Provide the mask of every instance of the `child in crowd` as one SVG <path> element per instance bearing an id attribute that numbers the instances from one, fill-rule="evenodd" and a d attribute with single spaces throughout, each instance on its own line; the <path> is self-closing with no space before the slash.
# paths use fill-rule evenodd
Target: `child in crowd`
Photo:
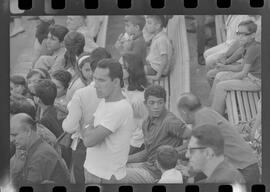
<path id="1" fill-rule="evenodd" d="M 157 165 L 160 170 L 161 170 L 162 174 L 161 179 L 157 182 L 160 183 L 183 183 L 183 179 L 182 174 L 181 172 L 175 169 L 177 162 L 178 158 L 178 154 L 176 150 L 176 149 L 171 146 L 167 145 L 163 145 L 158 148 L 157 159 Z"/>
<path id="2" fill-rule="evenodd" d="M 74 32 L 70 31 L 64 38 L 64 42 L 65 50 L 66 50 L 62 62 L 56 63 L 53 65 L 50 71 L 52 73 L 57 70 L 63 69 L 61 70 L 66 70 L 71 73 L 72 77 L 75 75 L 77 68 L 76 70 L 77 58 L 84 52 L 85 40 L 84 35 L 78 32 Z"/>
<path id="3" fill-rule="evenodd" d="M 142 125 L 143 121 L 147 118 L 148 114 L 147 108 L 145 107 L 144 102 L 144 91 L 147 86 L 147 81 L 144 70 L 144 65 L 141 58 L 139 56 L 132 54 L 124 54 L 123 57 L 124 66 L 126 67 L 128 74 L 127 82 L 125 82 L 127 88 L 126 93 L 127 97 L 129 101 L 132 106 L 133 110 L 135 126 L 135 130 L 132 132 L 132 136 L 130 144 L 130 151 L 129 153 L 130 155 L 138 152 L 144 149 L 144 139 L 142 129 Z"/>
<path id="4" fill-rule="evenodd" d="M 49 74 L 45 69 L 40 68 L 36 68 L 34 69 L 33 69 L 28 73 L 26 77 L 27 81 L 27 85 L 30 90 L 36 82 L 37 83 L 39 80 L 44 79 L 50 79 L 50 75 Z"/>
<path id="5" fill-rule="evenodd" d="M 59 71 L 55 71 L 52 75 L 52 80 L 55 84 L 57 89 L 57 95 L 54 104 L 57 109 L 58 109 L 57 114 L 58 120 L 62 121 L 66 116 L 68 113 L 67 107 L 66 96 L 67 90 L 72 77 L 70 73 L 68 71 L 62 70 L 57 70 Z"/>
<path id="6" fill-rule="evenodd" d="M 117 48 L 120 53 L 121 57 L 122 56 L 127 53 L 132 54 L 134 54 L 140 56 L 143 60 L 144 62 L 146 55 L 146 45 L 145 41 L 143 37 L 142 30 L 145 24 L 145 20 L 143 16 L 139 16 L 139 15 L 136 16 L 132 15 L 128 15 L 124 17 L 125 21 L 125 33 L 120 35 L 116 43 L 115 42 L 115 47 Z"/>
<path id="7" fill-rule="evenodd" d="M 48 36 L 50 26 L 54 25 L 55 23 L 54 16 L 40 16 L 39 18 L 39 22 L 37 26 L 36 27 L 36 31 L 35 35 L 36 39 L 35 41 L 34 48 L 37 52 L 41 52 L 41 54 L 43 53 L 47 55 L 51 54 L 50 53 L 49 50 L 46 49 L 46 40 Z"/>
<path id="8" fill-rule="evenodd" d="M 20 75 L 14 75 L 10 77 L 10 90 L 11 94 L 13 93 L 21 95 L 25 95 L 27 92 L 27 86 L 26 81 L 24 77 Z"/>
<path id="9" fill-rule="evenodd" d="M 92 77 L 93 73 L 91 69 L 91 64 L 92 62 L 90 53 L 84 52 L 86 53 L 81 54 L 76 63 L 76 70 L 74 75 L 67 90 L 66 97 L 66 102 L 68 103 L 71 99 L 72 98 L 75 91 L 88 85 L 89 85 L 92 80 Z"/>
<path id="10" fill-rule="evenodd" d="M 146 17 L 146 29 L 149 33 L 153 34 L 153 37 L 151 43 L 149 52 L 146 58 L 146 64 L 145 68 L 146 74 L 148 79 L 152 81 L 158 80 L 163 76 L 169 75 L 168 74 L 170 70 L 170 62 L 172 55 L 172 46 L 170 41 L 167 35 L 163 30 L 163 28 L 165 24 L 165 20 L 164 16 L 158 15 L 150 15 Z"/>
<path id="11" fill-rule="evenodd" d="M 58 25 L 54 25 L 50 27 L 49 28 L 49 32 L 45 43 L 47 52 L 46 54 L 44 53 L 38 52 L 35 57 L 33 63 L 32 68 L 42 68 L 47 70 L 48 72 L 53 66 L 54 65 L 58 65 L 63 62 L 65 51 L 64 42 L 64 38 L 68 32 L 68 29 L 64 26 Z M 50 55 L 45 55 L 48 54 Z"/>
<path id="12" fill-rule="evenodd" d="M 86 25 L 86 16 L 81 16 L 82 15 L 78 16 L 67 16 L 67 22 L 66 20 L 67 28 L 70 30 L 68 31 L 79 32 L 84 35 L 85 41 L 85 51 L 90 52 L 91 52 L 96 48 L 99 46 L 94 42 L 93 36 L 92 38 L 92 33 L 89 31 L 87 26 Z"/>

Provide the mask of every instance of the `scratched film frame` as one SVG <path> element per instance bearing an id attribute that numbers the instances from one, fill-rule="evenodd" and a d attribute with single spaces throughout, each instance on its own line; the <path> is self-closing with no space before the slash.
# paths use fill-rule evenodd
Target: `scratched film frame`
<path id="1" fill-rule="evenodd" d="M 132 0 L 132 7 L 128 9 L 118 9 L 116 1 L 106 0 L 99 0 L 99 4 L 98 9 L 83 9 L 83 2 L 66 0 L 66 8 L 61 10 L 53 10 L 50 6 L 50 1 L 42 0 L 34 0 L 32 3 L 32 9 L 24 11 L 25 12 L 18 15 L 30 16 L 49 15 L 61 15 L 61 16 L 74 14 L 83 15 L 124 15 L 131 14 L 148 15 L 152 14 L 175 15 L 222 15 L 237 14 L 258 15 L 262 15 L 262 39 L 261 43 L 262 49 L 262 61 L 263 65 L 262 76 L 263 80 L 262 89 L 262 121 L 263 153 L 262 182 L 268 190 L 269 188 L 270 169 L 269 167 L 270 157 L 268 148 L 269 144 L 268 134 L 270 135 L 268 127 L 270 125 L 270 121 L 267 116 L 270 112 L 270 104 L 268 100 L 270 94 L 267 88 L 267 84 L 268 80 L 267 73 L 270 69 L 267 63 L 270 59 L 268 51 L 270 48 L 270 38 L 268 34 L 270 34 L 269 20 L 270 18 L 270 2 L 265 0 L 263 8 L 251 8 L 249 0 L 233 0 L 230 8 L 218 8 L 216 0 L 211 0 L 205 1 L 199 0 L 197 7 L 188 9 L 184 7 L 184 0 L 175 0 L 165 1 L 166 4 L 164 8 L 160 9 L 152 9 L 149 2 L 142 0 Z M 10 54 L 9 28 L 10 18 L 13 14 L 9 12 L 8 1 L 6 0 L 1 5 L 0 19 L 2 26 L 0 29 L 2 39 L 1 42 L 0 57 L 2 62 L 1 66 L 0 75 L 1 80 L 0 82 L 2 91 L 0 100 L 1 120 L 0 149 L 1 153 L 0 170 L 1 182 L 4 181 L 9 169 L 9 103 L 9 96 Z M 167 191 L 196 191 L 198 188 L 191 188 L 187 185 L 165 185 Z M 153 188 L 154 184 L 140 185 L 132 185 L 134 191 L 147 191 L 158 190 L 158 188 Z M 200 187 L 200 191 L 219 191 L 219 185 L 201 184 L 195 184 Z M 101 191 L 118 191 L 118 188 L 122 185 L 102 185 L 100 188 Z M 33 186 L 35 192 L 36 191 L 44 190 L 48 191 L 52 190 L 54 186 L 50 185 L 37 186 Z M 71 185 L 67 187 L 72 191 L 81 191 L 85 189 L 85 186 Z M 251 191 L 251 186 L 247 186 L 247 191 Z"/>

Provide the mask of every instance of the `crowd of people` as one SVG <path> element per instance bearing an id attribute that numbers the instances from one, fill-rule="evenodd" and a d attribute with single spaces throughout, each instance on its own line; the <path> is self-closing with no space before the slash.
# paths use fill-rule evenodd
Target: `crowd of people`
<path id="1" fill-rule="evenodd" d="M 35 52 L 31 70 L 26 76 L 14 75 L 10 77 L 10 166 L 12 180 L 15 185 L 55 183 L 60 184 L 74 183 L 80 184 L 127 183 L 192 183 L 196 182 L 217 183 L 260 183 L 259 160 L 253 148 L 224 116 L 224 104 L 227 90 L 233 88 L 243 90 L 260 90 L 260 45 L 255 39 L 257 26 L 252 18 L 240 21 L 235 32 L 237 35 L 227 50 L 221 47 L 222 53 L 214 48 L 205 52 L 206 66 L 213 66 L 211 70 L 215 70 L 212 90 L 213 102 L 212 107 L 202 106 L 200 99 L 192 93 L 181 94 L 177 103 L 178 114 L 174 114 L 166 108 L 166 90 L 155 82 L 169 75 L 172 63 L 173 46 L 165 30 L 170 17 L 161 15 L 134 16 L 128 15 L 124 17 L 125 30 L 114 43 L 121 56 L 119 60 L 113 57 L 108 51 L 97 44 L 97 38 L 89 33 L 87 19 L 83 16 L 67 16 L 66 26 L 55 24 L 53 17 L 42 17 L 36 31 Z M 259 116 L 251 133 L 257 133 L 260 126 Z M 231 64 L 241 59 L 241 64 Z"/>

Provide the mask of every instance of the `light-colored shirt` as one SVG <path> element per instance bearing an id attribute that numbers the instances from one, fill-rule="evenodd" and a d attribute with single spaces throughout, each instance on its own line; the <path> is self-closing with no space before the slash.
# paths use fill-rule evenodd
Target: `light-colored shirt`
<path id="1" fill-rule="evenodd" d="M 85 41 L 84 51 L 89 52 L 91 53 L 92 51 L 98 47 L 99 46 L 95 43 L 91 34 L 88 30 L 89 29 L 85 26 L 83 26 L 81 27 L 76 31 L 82 33 L 84 35 Z"/>
<path id="2" fill-rule="evenodd" d="M 161 70 L 162 58 L 163 55 L 167 55 L 168 57 L 168 62 L 166 66 L 164 68 L 162 74 L 165 75 L 167 74 L 170 68 L 170 62 L 172 55 L 172 46 L 170 41 L 167 35 L 164 31 L 162 31 L 153 37 L 151 44 L 149 53 L 146 59 L 146 61 L 148 61 L 153 69 L 158 72 Z"/>
<path id="3" fill-rule="evenodd" d="M 75 92 L 75 91 L 80 89 L 86 86 L 81 79 L 82 78 L 76 78 L 78 79 L 74 79 L 73 82 L 72 80 L 67 90 L 66 97 L 66 101 L 67 103 L 72 99 L 73 95 Z"/>
<path id="4" fill-rule="evenodd" d="M 132 134 L 131 142 L 131 146 L 136 147 L 141 147 L 144 142 L 144 139 L 142 129 L 142 124 L 144 120 L 148 117 L 148 113 L 147 109 L 144 104 L 144 92 L 138 91 L 126 91 L 126 94 L 129 101 L 131 105 L 133 110 L 133 114 L 134 118 L 135 128 Z"/>
<path id="5" fill-rule="evenodd" d="M 87 147 L 86 158 L 84 165 L 84 168 L 89 172 L 94 175 L 101 178 L 109 180 L 113 174 L 119 181 L 126 176 L 126 165 L 128 158 L 131 134 L 134 129 L 133 114 L 132 108 L 128 101 L 125 99 L 115 102 L 106 102 L 102 99 L 94 115 L 94 127 L 97 129 L 99 125 L 104 127 L 112 132 L 109 136 L 107 136 L 103 142 L 92 147 Z"/>
<path id="6" fill-rule="evenodd" d="M 174 168 L 172 169 L 166 170 L 162 175 L 160 181 L 159 179 L 158 183 L 183 183 L 183 180 L 182 173 Z"/>
<path id="7" fill-rule="evenodd" d="M 68 110 L 68 114 L 66 118 L 64 120 L 62 124 L 63 130 L 69 133 L 73 133 L 72 137 L 73 139 L 72 148 L 75 150 L 77 146 L 78 138 L 81 137 L 79 133 L 79 128 L 83 128 L 86 126 L 85 125 L 89 124 L 91 120 L 93 117 L 94 112 L 95 112 L 100 101 L 101 100 L 97 97 L 96 90 L 94 87 L 94 82 L 91 83 L 91 84 L 83 88 L 76 91 L 67 106 Z"/>

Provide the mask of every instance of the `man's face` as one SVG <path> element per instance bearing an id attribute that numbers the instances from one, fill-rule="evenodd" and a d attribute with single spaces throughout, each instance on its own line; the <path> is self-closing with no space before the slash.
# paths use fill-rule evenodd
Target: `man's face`
<path id="1" fill-rule="evenodd" d="M 10 123 L 10 142 L 15 144 L 16 148 L 19 149 L 27 149 L 27 148 L 29 144 L 29 135 L 30 131 L 27 130 L 27 128 L 25 129 L 21 126 L 26 126 L 25 124 L 15 118 L 11 118 Z"/>
<path id="2" fill-rule="evenodd" d="M 191 137 L 191 139 L 190 139 L 187 151 L 186 156 L 189 160 L 189 165 L 192 170 L 196 172 L 198 172 L 204 170 L 205 165 L 207 160 L 205 154 L 205 147 L 198 145 L 197 140 L 195 137 Z"/>
<path id="3" fill-rule="evenodd" d="M 160 98 L 153 96 L 150 95 L 147 100 L 146 103 L 145 103 L 149 113 L 150 118 L 151 117 L 159 117 L 161 114 L 165 109 L 165 103 L 164 98 Z"/>
<path id="4" fill-rule="evenodd" d="M 77 31 L 79 27 L 81 27 L 83 24 L 83 17 L 81 16 L 67 16 L 67 22 L 66 20 L 67 27 L 69 30 L 70 31 Z"/>
<path id="5" fill-rule="evenodd" d="M 49 50 L 54 52 L 54 51 L 58 50 L 61 46 L 61 44 L 58 38 L 59 37 L 53 36 L 50 32 L 48 35 L 47 42 L 46 40 L 47 47 Z"/>
<path id="6" fill-rule="evenodd" d="M 242 25 L 241 24 L 238 28 L 237 34 L 241 44 L 244 45 L 249 44 L 247 43 L 251 42 L 254 37 L 254 33 L 249 32 L 248 28 L 246 26 Z"/>
<path id="7" fill-rule="evenodd" d="M 109 76 L 109 69 L 107 68 L 96 68 L 95 72 L 94 73 L 94 79 L 96 91 L 98 98 L 105 98 L 105 99 L 110 97 L 114 89 L 115 85 L 115 78 L 113 81 Z"/>

